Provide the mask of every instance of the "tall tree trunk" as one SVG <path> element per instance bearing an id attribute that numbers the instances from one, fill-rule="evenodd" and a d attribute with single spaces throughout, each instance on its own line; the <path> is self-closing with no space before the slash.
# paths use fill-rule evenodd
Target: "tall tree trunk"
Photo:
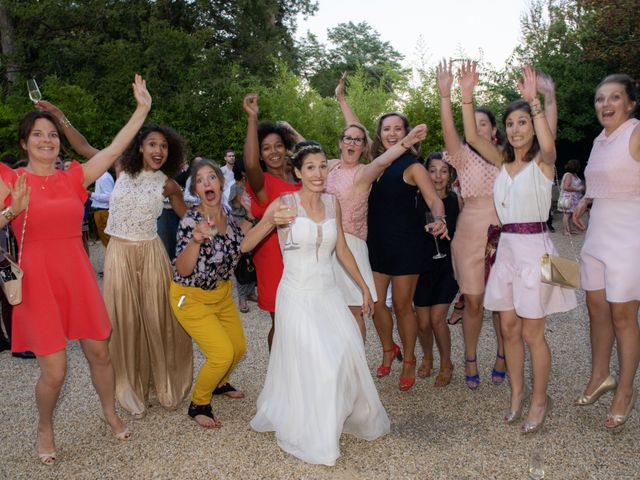
<path id="1" fill-rule="evenodd" d="M 6 73 L 6 80 L 10 88 L 15 82 L 17 78 L 19 70 L 19 66 L 16 60 L 16 49 L 15 32 L 12 20 L 5 1 L 0 1 L 0 44 L 1 52 L 4 58 L 5 62 L 4 68 Z"/>

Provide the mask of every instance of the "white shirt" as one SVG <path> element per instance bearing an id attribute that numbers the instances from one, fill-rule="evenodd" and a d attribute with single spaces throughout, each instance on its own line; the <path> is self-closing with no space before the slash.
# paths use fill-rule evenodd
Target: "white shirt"
<path id="1" fill-rule="evenodd" d="M 225 164 L 221 169 L 224 176 L 224 183 L 223 198 L 222 198 L 224 205 L 230 207 L 229 203 L 229 199 L 230 191 L 231 187 L 235 181 L 233 172 L 232 168 Z"/>
<path id="2" fill-rule="evenodd" d="M 534 159 L 529 164 L 521 170 L 512 178 L 503 165 L 494 185 L 494 202 L 497 214 L 502 224 L 543 222 L 547 221 L 551 205 L 551 192 L 553 181 L 547 178 L 543 173 Z"/>
<path id="3" fill-rule="evenodd" d="M 98 209 L 108 209 L 111 195 L 114 188 L 115 182 L 111 174 L 107 171 L 95 181 L 95 192 L 91 193 L 91 207 Z"/>

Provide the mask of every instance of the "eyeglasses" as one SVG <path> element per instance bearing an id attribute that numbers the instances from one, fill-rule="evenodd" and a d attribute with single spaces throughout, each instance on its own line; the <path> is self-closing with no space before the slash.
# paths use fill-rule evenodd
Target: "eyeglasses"
<path id="1" fill-rule="evenodd" d="M 365 142 L 365 138 L 358 137 L 344 136 L 341 139 L 343 143 L 348 144 L 350 144 L 358 146 L 362 146 Z"/>

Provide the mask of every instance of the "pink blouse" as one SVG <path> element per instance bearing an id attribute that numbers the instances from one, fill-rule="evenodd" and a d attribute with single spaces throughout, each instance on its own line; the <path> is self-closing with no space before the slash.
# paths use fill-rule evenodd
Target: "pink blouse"
<path id="1" fill-rule="evenodd" d="M 367 226 L 368 198 L 370 189 L 363 192 L 357 191 L 354 185 L 355 176 L 360 169 L 364 167 L 363 163 L 350 168 L 345 168 L 341 162 L 340 164 L 331 170 L 328 175 L 325 191 L 334 195 L 338 198 L 342 213 L 342 223 L 344 231 L 366 241 L 367 235 Z"/>
<path id="2" fill-rule="evenodd" d="M 595 139 L 585 172 L 585 177 L 587 186 L 586 197 L 593 198 L 625 199 L 630 198 L 640 198 L 640 162 L 635 160 L 629 152 L 629 145 L 631 136 L 636 126 L 640 124 L 640 120 L 634 118 L 628 120 L 608 136 L 603 132 Z"/>
<path id="3" fill-rule="evenodd" d="M 458 151 L 455 155 L 449 155 L 447 151 L 443 152 L 443 159 L 454 167 L 457 172 L 460 185 L 460 193 L 463 198 L 476 197 L 491 197 L 493 194 L 493 187 L 496 179 L 500 171 L 496 166 L 485 160 L 465 144 Z"/>

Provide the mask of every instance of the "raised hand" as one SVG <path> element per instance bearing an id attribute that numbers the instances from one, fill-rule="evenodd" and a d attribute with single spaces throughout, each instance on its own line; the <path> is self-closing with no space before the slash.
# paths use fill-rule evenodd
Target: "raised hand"
<path id="1" fill-rule="evenodd" d="M 146 81 L 139 74 L 135 74 L 134 83 L 132 84 L 134 97 L 135 97 L 138 107 L 146 108 L 147 111 L 151 109 L 152 102 L 152 98 L 146 87 Z"/>
<path id="2" fill-rule="evenodd" d="M 546 97 L 550 95 L 555 95 L 555 84 L 552 78 L 542 72 L 538 71 L 537 74 L 537 91 Z"/>
<path id="3" fill-rule="evenodd" d="M 447 66 L 447 62 L 444 58 L 436 67 L 436 75 L 437 83 L 441 97 L 449 97 L 451 93 L 451 88 L 453 81 L 452 67 L 450 63 Z"/>
<path id="4" fill-rule="evenodd" d="M 40 100 L 34 104 L 34 107 L 39 110 L 49 112 L 57 118 L 62 118 L 63 114 L 62 110 L 55 105 L 45 100 Z"/>
<path id="5" fill-rule="evenodd" d="M 258 99 L 258 95 L 255 93 L 250 93 L 244 96 L 243 103 L 243 107 L 245 111 L 249 117 L 257 117 L 259 113 Z"/>
<path id="6" fill-rule="evenodd" d="M 28 205 L 31 188 L 27 184 L 27 174 L 18 175 L 17 179 L 13 185 L 8 185 L 12 200 L 11 209 L 16 216 L 23 211 Z"/>
<path id="7" fill-rule="evenodd" d="M 521 79 L 517 82 L 517 87 L 523 99 L 529 102 L 533 101 L 536 97 L 537 93 L 537 75 L 535 70 L 532 66 L 528 66 L 523 69 L 523 74 Z"/>
<path id="8" fill-rule="evenodd" d="M 407 145 L 412 145 L 421 141 L 425 139 L 427 134 L 428 129 L 426 124 L 421 124 L 414 127 L 405 137 L 403 142 Z"/>
<path id="9" fill-rule="evenodd" d="M 463 101 L 469 101 L 473 96 L 474 90 L 479 80 L 479 76 L 477 70 L 477 65 L 475 62 L 467 61 L 462 63 L 461 67 L 457 73 L 457 78 L 463 98 Z"/>
<path id="10" fill-rule="evenodd" d="M 347 74 L 346 72 L 343 72 L 337 85 L 335 91 L 335 95 L 338 101 L 343 100 L 345 97 L 345 90 Z"/>

